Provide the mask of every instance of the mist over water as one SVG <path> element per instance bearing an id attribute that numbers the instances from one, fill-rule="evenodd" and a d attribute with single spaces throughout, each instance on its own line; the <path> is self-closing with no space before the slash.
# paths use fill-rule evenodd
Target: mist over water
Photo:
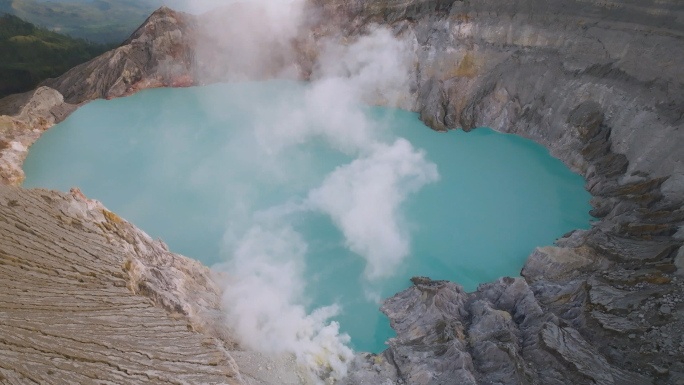
<path id="1" fill-rule="evenodd" d="M 361 107 L 349 118 L 367 126 L 365 133 L 326 134 L 314 126 L 322 124 L 317 114 L 301 115 L 315 88 L 304 83 L 276 82 L 223 84 L 199 88 L 148 90 L 124 99 L 92 102 L 49 131 L 33 146 L 24 166 L 28 176 L 24 185 L 68 190 L 74 185 L 155 237 L 162 237 L 172 250 L 228 272 L 232 278 L 225 283 L 230 326 L 239 333 L 247 347 L 266 352 L 293 352 L 316 369 L 321 356 L 335 364 L 337 373 L 344 373 L 343 361 L 350 356 L 344 345 L 365 351 L 381 351 L 392 332 L 376 301 L 406 288 L 412 275 L 453 280 L 474 291 L 478 283 L 517 273 L 534 246 L 547 245 L 567 231 L 587 226 L 589 205 L 582 179 L 549 155 L 544 148 L 524 139 L 482 128 L 471 132 L 432 133 L 413 113 L 387 108 Z M 351 334 L 350 345 L 341 333 Z M 283 124 L 293 118 L 297 125 Z"/>

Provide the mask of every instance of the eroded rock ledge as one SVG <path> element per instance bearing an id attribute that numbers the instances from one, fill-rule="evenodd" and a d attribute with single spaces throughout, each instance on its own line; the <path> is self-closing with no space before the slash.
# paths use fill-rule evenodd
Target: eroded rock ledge
<path id="1" fill-rule="evenodd" d="M 228 346 L 219 338 L 213 338 L 204 321 L 214 318 L 220 304 L 220 291 L 210 277 L 210 271 L 198 262 L 169 253 L 161 242 L 154 241 L 130 224 L 108 211 L 97 202 L 88 200 L 76 190 L 69 194 L 0 185 L 0 281 L 3 289 L 0 298 L 0 378 L 3 383 L 94 383 L 98 381 L 113 383 L 242 383 L 236 364 L 227 352 Z"/>
<path id="2" fill-rule="evenodd" d="M 414 286 L 386 301 L 383 307 L 398 335 L 382 355 L 358 355 L 347 384 L 684 384 L 684 276 L 684 84 L 684 6 L 675 1 L 626 0 L 609 2 L 571 0 L 461 1 L 434 0 L 410 1 L 313 0 L 309 7 L 317 17 L 294 43 L 299 56 L 270 61 L 254 78 L 271 77 L 280 66 L 295 65 L 306 78 L 317 54 L 321 38 L 353 39 L 374 23 L 387 25 L 416 49 L 412 107 L 430 127 L 439 130 L 485 126 L 534 139 L 586 179 L 597 221 L 589 231 L 576 231 L 558 240 L 556 246 L 534 250 L 522 271 L 522 278 L 504 278 L 482 286 L 474 293 L 465 293 L 457 284 L 416 277 Z M 203 35 L 201 19 L 161 8 L 121 47 L 44 84 L 38 91 L 0 101 L 0 144 L 1 183 L 19 185 L 26 148 L 47 128 L 81 104 L 93 99 L 124 96 L 145 87 L 202 84 L 226 79 L 214 67 L 216 58 L 199 56 L 192 48 Z M 121 256 L 106 262 L 93 259 L 94 249 L 107 251 L 103 255 L 118 255 L 109 242 L 126 251 L 149 272 L 173 259 L 163 246 L 138 236 L 116 230 L 103 212 L 75 217 L 84 229 L 83 239 L 69 241 L 60 216 L 78 200 L 58 194 L 4 187 L 0 191 L 1 214 L 0 255 L 5 261 L 0 278 L 31 277 L 51 271 L 35 261 L 34 243 L 40 244 L 63 270 L 84 264 L 91 270 L 121 271 L 138 265 Z M 198 302 L 195 292 L 179 290 L 182 285 L 202 285 L 207 274 L 200 266 L 190 275 L 180 267 L 153 274 L 159 282 L 127 273 L 120 279 L 101 273 L 84 280 L 105 288 L 94 292 L 145 302 L 161 323 L 175 313 L 194 326 L 200 312 L 216 310 L 215 296 Z M 230 336 L 213 336 L 209 322 L 204 335 L 222 342 L 209 347 L 195 343 L 202 338 L 188 330 L 175 331 L 187 348 L 220 353 L 231 382 L 239 378 L 221 347 Z M 52 328 L 46 320 L 21 343 L 2 345 L 2 355 L 20 348 L 40 361 L 47 355 L 37 338 Z M 22 319 L 20 303 L 31 296 L 14 284 L 16 294 L 7 297 L 0 322 Z M 201 361 L 193 371 L 215 376 L 209 361 Z M 31 373 L 19 365 L 2 366 L 0 372 Z M 166 258 L 146 257 L 139 244 Z M 78 355 L 62 355 L 65 365 L 78 361 Z M 69 258 L 85 251 L 83 262 Z M 123 337 L 106 346 L 116 350 Z M 142 296 L 114 285 L 117 281 Z M 147 346 L 158 346 L 155 333 Z M 72 293 L 71 284 L 64 284 L 64 293 Z M 166 287 L 166 277 L 177 283 Z M 58 301 L 73 300 L 67 294 Z"/>

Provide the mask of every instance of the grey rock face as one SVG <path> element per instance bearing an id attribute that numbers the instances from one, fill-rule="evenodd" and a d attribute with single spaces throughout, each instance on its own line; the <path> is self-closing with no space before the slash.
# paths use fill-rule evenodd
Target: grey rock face
<path id="1" fill-rule="evenodd" d="M 654 329 L 671 329 L 679 336 L 684 329 L 681 282 L 673 278 L 681 258 L 684 189 L 681 164 L 684 160 L 684 96 L 682 59 L 684 54 L 684 10 L 680 5 L 642 1 L 598 2 L 560 1 L 431 1 L 316 1 L 328 20 L 334 20 L 336 28 L 327 24 L 322 30 L 351 39 L 371 23 L 386 24 L 415 47 L 416 108 L 425 123 L 436 130 L 471 129 L 484 126 L 536 140 L 586 179 L 597 221 L 589 231 L 577 231 L 557 241 L 558 247 L 541 247 L 532 253 L 521 273 L 524 278 L 482 285 L 476 293 L 465 294 L 446 283 L 421 280 L 415 286 L 386 301 L 383 307 L 398 335 L 383 356 L 393 360 L 399 379 L 416 384 L 478 383 L 489 384 L 677 383 L 684 368 L 681 349 Z M 447 342 L 436 337 L 447 324 L 457 338 Z"/>
<path id="2" fill-rule="evenodd" d="M 398 334 L 381 355 L 359 354 L 352 365 L 347 384 L 684 384 L 684 281 L 681 277 L 684 239 L 684 65 L 684 6 L 673 1 L 625 0 L 611 2 L 546 0 L 480 1 L 413 0 L 362 1 L 311 0 L 309 9 L 319 18 L 293 42 L 299 56 L 292 58 L 277 52 L 244 78 L 269 78 L 294 65 L 303 76 L 311 73 L 320 39 L 354 40 L 374 23 L 385 24 L 415 48 L 412 95 L 406 95 L 427 125 L 437 130 L 470 129 L 485 126 L 535 140 L 585 178 L 597 219 L 590 230 L 573 232 L 556 241 L 557 246 L 534 249 L 519 278 L 502 278 L 467 294 L 455 283 L 416 278 L 412 287 L 387 300 L 382 308 Z M 234 78 L 215 64 L 224 59 L 196 50 L 203 34 L 201 19 L 164 8 L 156 12 L 123 46 L 48 82 L 42 90 L 0 101 L 0 150 L 1 184 L 19 184 L 22 155 L 28 146 L 48 127 L 74 109 L 60 100 L 77 105 L 93 99 L 123 96 L 147 87 L 184 86 Z M 154 302 L 154 318 L 176 313 L 206 335 L 227 344 L 230 339 L 215 328 L 215 292 L 207 274 L 180 259 L 126 225 L 124 230 L 111 224 L 117 217 L 102 213 L 77 216 L 76 228 L 83 226 L 90 256 L 115 246 L 125 256 L 106 263 L 125 266 L 122 281 L 133 292 Z M 68 259 L 79 247 L 63 242 L 56 231 L 36 231 L 44 220 L 75 210 L 49 194 L 51 201 L 38 197 L 42 192 L 1 188 L 0 195 L 7 231 L 0 237 L 16 247 L 0 254 L 34 267 L 19 236 L 4 236 L 18 230 L 30 241 L 35 234 L 62 264 L 80 266 Z M 12 308 L 1 314 L 11 319 L 18 313 Z M 88 239 L 101 231 L 104 235 L 91 243 Z M 89 259 L 82 263 L 87 267 L 101 262 Z M 20 211 L 39 203 L 41 210 Z M 47 322 L 34 329 L 47 331 Z M 9 373 L 0 360 L 3 376 Z"/>
<path id="3" fill-rule="evenodd" d="M 534 282 L 540 280 L 551 280 L 556 281 L 563 278 L 569 278 L 580 275 L 582 271 L 593 271 L 607 268 L 610 264 L 609 260 L 599 258 L 587 248 L 567 248 L 547 246 L 535 249 L 528 259 L 521 273 L 530 282 Z"/>
<path id="4" fill-rule="evenodd" d="M 397 333 L 397 337 L 390 340 L 390 348 L 380 356 L 392 363 L 397 372 L 385 368 L 374 372 L 386 373 L 388 380 L 394 374 L 407 384 L 588 384 L 592 383 L 611 384 L 652 384 L 654 379 L 621 368 L 601 354 L 599 346 L 577 330 L 567 318 L 545 310 L 540 300 L 552 300 L 535 294 L 523 278 L 503 278 L 493 283 L 481 285 L 475 293 L 466 293 L 456 284 L 444 281 L 433 281 L 423 277 L 413 278 L 415 286 L 387 300 L 382 308 Z M 354 384 L 371 383 L 366 379 L 362 379 L 362 368 L 347 383 Z M 375 375 L 373 370 L 365 369 L 370 374 Z"/>
<path id="5" fill-rule="evenodd" d="M 388 300 L 381 310 L 390 318 L 392 327 L 397 333 L 397 337 L 389 341 L 393 362 L 402 369 L 402 377 L 409 383 L 437 383 L 449 380 L 455 383 L 474 384 L 475 380 L 472 375 L 473 362 L 469 354 L 464 354 L 465 342 L 463 336 L 464 329 L 463 324 L 465 314 L 464 307 L 466 296 L 461 287 L 454 283 L 415 278 L 416 286 Z M 416 345 L 434 346 L 438 349 L 423 351 L 417 356 L 413 353 Z M 392 305 L 396 303 L 401 303 L 400 307 Z"/>
<path id="6" fill-rule="evenodd" d="M 196 21 L 195 17 L 163 7 L 152 14 L 140 28 L 126 41 L 119 47 L 72 69 L 60 77 L 44 81 L 41 85 L 57 89 L 68 103 L 78 104 L 100 98 L 113 98 L 129 95 L 141 89 L 159 87 L 186 87 L 194 84 L 193 71 Z"/>
<path id="7" fill-rule="evenodd" d="M 22 183 L 25 177 L 22 167 L 23 162 L 28 153 L 28 149 L 40 136 L 46 130 L 65 119 L 77 107 L 64 102 L 62 95 L 58 92 L 47 87 L 41 87 L 36 90 L 21 94 L 13 95 L 0 100 L 0 185 L 18 185 Z"/>

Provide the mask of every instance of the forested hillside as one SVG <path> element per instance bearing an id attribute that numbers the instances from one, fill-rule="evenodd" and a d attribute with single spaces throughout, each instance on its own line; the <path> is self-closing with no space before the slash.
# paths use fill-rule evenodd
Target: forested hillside
<path id="1" fill-rule="evenodd" d="M 156 9 L 165 2 L 161 0 L 75 0 L 53 1 L 19 0 L 0 0 L 0 13 L 12 14 L 36 25 L 42 26 L 52 31 L 78 38 L 85 38 L 98 43 L 121 43 Z"/>
<path id="2" fill-rule="evenodd" d="M 111 48 L 113 45 L 97 44 L 84 39 L 78 39 L 56 33 L 32 24 L 12 15 L 2 14 L 0 18 L 0 98 L 13 93 L 24 92 L 32 89 L 41 81 L 47 78 L 58 76 L 74 66 L 89 60 Z"/>

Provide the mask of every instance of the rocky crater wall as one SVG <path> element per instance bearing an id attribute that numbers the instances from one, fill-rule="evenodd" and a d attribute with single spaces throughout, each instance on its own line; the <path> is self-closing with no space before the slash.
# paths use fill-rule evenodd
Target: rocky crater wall
<path id="1" fill-rule="evenodd" d="M 484 126 L 530 138 L 542 144 L 587 180 L 587 189 L 594 195 L 592 215 L 600 219 L 591 230 L 571 233 L 558 240 L 557 247 L 539 248 L 532 253 L 521 273 L 523 278 L 504 278 L 467 295 L 454 284 L 418 278 L 412 288 L 388 300 L 382 308 L 398 334 L 381 358 L 392 365 L 360 363 L 361 367 L 375 367 L 378 373 L 399 373 L 398 379 L 420 384 L 455 383 L 682 383 L 682 285 L 681 281 L 683 201 L 682 171 L 683 115 L 682 59 L 683 9 L 679 3 L 652 2 L 492 1 L 356 2 L 319 2 L 327 19 L 335 20 L 336 29 L 320 24 L 319 34 L 359 35 L 370 23 L 389 24 L 396 34 L 416 44 L 415 107 L 425 122 L 436 130 L 469 129 Z M 363 371 L 358 371 L 357 383 L 362 383 Z"/>
<path id="2" fill-rule="evenodd" d="M 405 107 L 421 113 L 421 119 L 437 131 L 484 126 L 534 139 L 587 179 L 587 188 L 594 195 L 592 215 L 599 219 L 589 231 L 575 231 L 559 239 L 556 246 L 534 249 L 518 278 L 504 278 L 466 293 L 456 284 L 415 277 L 414 286 L 386 301 L 382 308 L 398 335 L 382 355 L 359 354 L 346 381 L 350 384 L 684 384 L 684 3 L 673 1 L 311 1 L 307 9 L 312 17 L 291 44 L 297 55 L 284 55 L 278 50 L 246 79 L 277 77 L 284 68 L 295 68 L 298 77 L 308 78 L 323 39 L 350 41 L 379 24 L 390 27 L 395 35 L 410 44 L 414 68 Z M 31 93 L 0 100 L 0 177 L 3 185 L 22 182 L 21 163 L 29 145 L 48 127 L 72 112 L 75 106 L 96 98 L 121 97 L 147 87 L 185 86 L 232 79 L 233 73 L 217 66 L 225 57 L 212 57 L 194 50 L 200 39 L 209 39 L 201 18 L 160 8 L 120 47 L 53 80 Z M 35 207 L 39 193 L 5 187 L 1 196 L 12 196 L 17 205 L 6 204 L 5 224 L 32 229 L 38 219 L 17 207 Z M 4 232 L 0 237 L 24 248 L 29 239 Z M 151 294 L 152 302 L 173 312 L 164 294 Z M 0 254 L 18 260 L 30 260 L 15 249 L 0 250 Z M 146 293 L 165 293 L 177 299 L 178 289 L 164 286 Z M 13 304 L 3 314 L 6 318 L 15 315 Z M 57 242 L 49 232 L 44 235 L 45 243 Z M 200 279 L 187 273 L 180 281 Z"/>

